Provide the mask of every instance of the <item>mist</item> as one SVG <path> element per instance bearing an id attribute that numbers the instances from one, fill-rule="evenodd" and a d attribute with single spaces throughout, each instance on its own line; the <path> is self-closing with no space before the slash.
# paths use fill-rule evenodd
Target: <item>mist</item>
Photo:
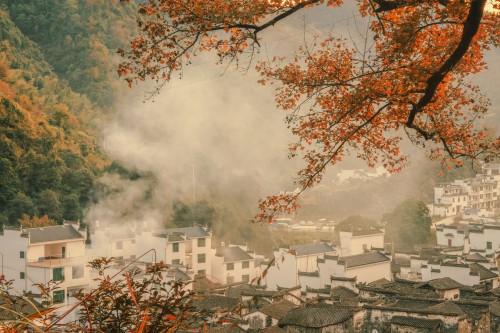
<path id="1" fill-rule="evenodd" d="M 215 65 L 216 59 L 209 55 L 196 58 L 192 65 L 186 67 L 181 78 L 176 78 L 162 88 L 160 95 L 150 96 L 154 83 L 138 84 L 119 104 L 116 118 L 103 128 L 103 147 L 112 159 L 117 160 L 125 167 L 154 177 L 135 181 L 125 180 L 115 175 L 104 175 L 102 184 L 114 189 L 88 210 L 87 220 L 107 220 L 114 223 L 125 220 L 152 220 L 162 224 L 168 217 L 172 201 L 180 199 L 185 201 L 210 200 L 239 211 L 241 220 L 249 221 L 257 211 L 257 199 L 286 190 L 295 190 L 293 179 L 303 163 L 299 158 L 290 160 L 287 156 L 288 144 L 294 140 L 284 122 L 285 113 L 275 107 L 273 87 L 257 84 L 258 77 L 252 70 L 256 60 L 265 59 L 272 53 L 291 58 L 298 45 L 306 43 L 314 47 L 314 36 L 324 37 L 333 32 L 349 39 L 354 43 L 364 43 L 366 25 L 352 6 L 333 11 L 318 9 L 311 11 L 306 15 L 294 15 L 287 21 L 263 33 L 263 45 L 250 63 L 243 58 L 238 66 Z M 376 184 L 378 190 L 371 192 L 365 189 L 324 197 L 319 191 L 308 195 L 317 197 L 315 204 L 299 213 L 301 219 L 316 218 L 338 219 L 357 214 L 378 218 L 406 199 L 418 196 L 423 181 L 419 170 L 429 162 L 423 161 L 423 151 L 408 146 L 407 151 L 413 164 L 401 173 Z M 356 168 L 365 167 L 363 162 L 347 157 L 345 161 L 327 171 L 323 183 L 333 191 L 332 175 L 344 168 Z M 499 78 L 499 70 L 490 70 L 479 79 L 482 87 Z M 344 198 L 339 202 L 331 202 L 339 198 Z"/>

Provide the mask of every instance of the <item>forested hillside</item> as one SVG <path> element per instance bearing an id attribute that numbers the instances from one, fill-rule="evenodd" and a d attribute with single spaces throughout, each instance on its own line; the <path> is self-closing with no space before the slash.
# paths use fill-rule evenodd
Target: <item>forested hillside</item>
<path id="1" fill-rule="evenodd" d="M 89 120 L 103 114 L 109 114 L 120 90 L 115 68 L 117 60 L 114 55 L 116 48 L 124 44 L 134 28 L 130 15 L 135 12 L 133 5 L 123 5 L 106 1 L 0 1 L 0 189 L 0 224 L 16 225 L 23 213 L 31 217 L 47 215 L 55 221 L 82 219 L 83 209 L 92 201 L 96 178 L 106 169 L 110 162 L 98 145 L 99 140 L 95 124 Z"/>

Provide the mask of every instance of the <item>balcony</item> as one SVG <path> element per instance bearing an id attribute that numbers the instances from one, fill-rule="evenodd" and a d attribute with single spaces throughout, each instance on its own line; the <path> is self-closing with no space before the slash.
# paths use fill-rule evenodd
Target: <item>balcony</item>
<path id="1" fill-rule="evenodd" d="M 52 256 L 48 257 L 41 257 L 37 259 L 27 259 L 27 266 L 47 268 L 53 267 L 70 266 L 74 264 L 82 263 L 86 263 L 87 257 L 82 256 L 80 257 L 71 257 L 63 258 L 60 256 Z"/>

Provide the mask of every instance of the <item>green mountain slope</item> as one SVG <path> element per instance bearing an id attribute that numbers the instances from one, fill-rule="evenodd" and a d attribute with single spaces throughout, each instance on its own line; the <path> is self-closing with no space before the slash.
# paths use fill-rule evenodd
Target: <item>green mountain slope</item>
<path id="1" fill-rule="evenodd" d="M 79 115 L 88 115 L 99 111 L 86 96 L 73 91 L 66 81 L 59 79 L 50 66 L 44 59 L 43 52 L 17 28 L 6 10 L 0 8 L 0 197 L 0 224 L 16 224 L 23 213 L 40 216 L 47 215 L 51 218 L 60 221 L 64 219 L 81 219 L 82 209 L 89 203 L 96 177 L 109 163 L 97 144 L 96 136 L 83 124 Z"/>
<path id="2" fill-rule="evenodd" d="M 125 4 L 118 1 L 100 0 L 79 1 L 75 0 L 46 0 L 42 1 L 22 0 L 3 0 L 11 18 L 24 35 L 36 43 L 40 48 L 46 60 L 53 68 L 55 73 L 61 78 L 67 80 L 74 91 L 84 94 L 92 101 L 93 105 L 105 109 L 110 108 L 116 99 L 116 94 L 120 91 L 119 86 L 124 84 L 118 81 L 116 66 L 118 62 L 117 49 L 125 46 L 135 30 L 135 18 L 136 8 L 134 4 Z"/>

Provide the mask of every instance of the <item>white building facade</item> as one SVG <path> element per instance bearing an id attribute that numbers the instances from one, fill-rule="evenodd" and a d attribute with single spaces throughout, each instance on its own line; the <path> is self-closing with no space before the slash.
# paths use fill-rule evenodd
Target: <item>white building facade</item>
<path id="1" fill-rule="evenodd" d="M 46 284 L 52 281 L 58 283 L 58 289 L 52 292 L 53 303 L 66 303 L 72 293 L 81 289 L 88 290 L 90 286 L 89 270 L 86 266 L 88 259 L 85 246 L 86 236 L 86 229 L 80 229 L 78 223 L 52 226 L 26 229 L 6 227 L 0 237 L 0 252 L 2 256 L 2 273 L 7 279 L 14 279 L 13 288 L 19 292 L 32 292 L 39 295 L 40 291 L 35 284 Z"/>
<path id="2" fill-rule="evenodd" d="M 260 276 L 260 267 L 256 267 L 255 253 L 249 252 L 247 246 L 235 245 L 231 245 L 227 246 L 223 245 L 212 250 L 211 266 L 212 278 L 217 283 L 228 284 L 241 282 L 248 283 L 252 283 L 256 278 Z"/>

